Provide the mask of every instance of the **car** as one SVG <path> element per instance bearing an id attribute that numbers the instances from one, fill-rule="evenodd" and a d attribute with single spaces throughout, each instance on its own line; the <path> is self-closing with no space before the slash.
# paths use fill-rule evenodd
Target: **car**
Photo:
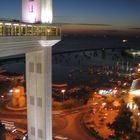
<path id="1" fill-rule="evenodd" d="M 27 132 L 27 130 L 20 128 L 16 128 L 16 131 L 20 132 L 18 133 L 26 134 Z"/>
<path id="2" fill-rule="evenodd" d="M 68 138 L 66 137 L 62 137 L 64 136 L 56 135 L 58 136 L 54 136 L 53 139 L 54 140 L 68 140 Z"/>
<path id="3" fill-rule="evenodd" d="M 28 135 L 26 130 L 21 128 L 15 128 L 17 129 L 13 132 L 16 137 L 22 140 L 27 140 Z"/>
<path id="4" fill-rule="evenodd" d="M 14 124 L 14 122 L 9 121 L 5 120 L 1 120 L 1 124 L 3 124 L 6 130 L 10 132 L 14 131 L 16 128 Z"/>

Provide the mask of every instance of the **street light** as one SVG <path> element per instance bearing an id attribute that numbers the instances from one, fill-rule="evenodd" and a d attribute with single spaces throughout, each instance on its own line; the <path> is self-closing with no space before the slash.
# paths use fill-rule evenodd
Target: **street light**
<path id="1" fill-rule="evenodd" d="M 13 89 L 12 89 L 8 92 L 13 93 Z"/>
<path id="2" fill-rule="evenodd" d="M 61 91 L 63 95 L 63 103 L 64 101 L 64 97 L 66 90 L 64 89 L 62 90 Z"/>

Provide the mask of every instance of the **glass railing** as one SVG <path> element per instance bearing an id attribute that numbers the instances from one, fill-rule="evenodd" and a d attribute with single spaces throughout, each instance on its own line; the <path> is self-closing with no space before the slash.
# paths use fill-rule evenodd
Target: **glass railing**
<path id="1" fill-rule="evenodd" d="M 12 22 L 0 21 L 0 36 L 60 36 L 61 34 L 60 27 L 58 26 L 49 25 L 45 24 L 31 24 L 16 22 Z"/>

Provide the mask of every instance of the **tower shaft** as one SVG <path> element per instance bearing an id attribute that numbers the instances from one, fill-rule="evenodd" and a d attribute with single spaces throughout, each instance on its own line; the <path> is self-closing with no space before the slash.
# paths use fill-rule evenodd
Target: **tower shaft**
<path id="1" fill-rule="evenodd" d="M 52 23 L 53 15 L 52 4 L 52 0 L 22 0 L 22 20 L 23 22 L 32 23 L 42 22 L 43 23 Z"/>

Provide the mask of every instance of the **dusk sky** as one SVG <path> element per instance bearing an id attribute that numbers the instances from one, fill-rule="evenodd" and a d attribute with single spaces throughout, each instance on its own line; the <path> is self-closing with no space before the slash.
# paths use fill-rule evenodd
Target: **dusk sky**
<path id="1" fill-rule="evenodd" d="M 65 26 L 64 28 L 68 30 L 71 30 L 70 26 L 71 27 L 75 30 L 79 29 L 88 30 L 113 30 L 111 31 L 118 30 L 127 30 L 129 27 L 129 30 L 133 30 L 140 31 L 140 0 L 54 0 L 53 2 L 54 6 L 53 10 L 54 14 L 54 21 L 52 22 L 58 23 L 89 24 L 93 24 L 90 26 L 86 25 L 82 25 L 78 26 L 73 25 Z M 0 17 L 12 18 L 19 19 L 21 18 L 21 1 L 23 0 L 1 0 L 0 7 Z"/>

